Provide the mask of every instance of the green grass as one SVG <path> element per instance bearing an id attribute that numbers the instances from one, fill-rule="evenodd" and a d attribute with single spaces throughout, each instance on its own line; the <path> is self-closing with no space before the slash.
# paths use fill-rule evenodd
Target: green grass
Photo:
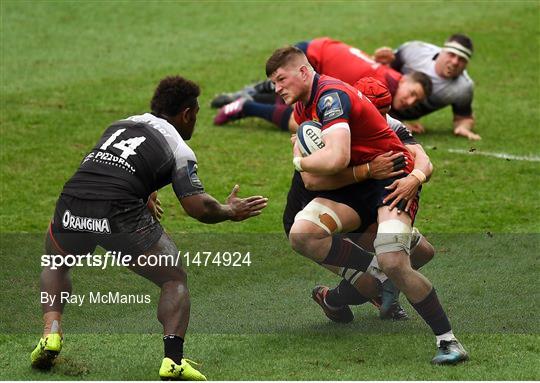
<path id="1" fill-rule="evenodd" d="M 169 187 L 160 193 L 166 209 L 163 225 L 177 236 L 180 249 L 251 251 L 253 264 L 248 268 L 189 267 L 192 315 L 186 346 L 187 355 L 204 362 L 203 371 L 214 380 L 298 379 L 303 380 L 539 380 L 540 315 L 537 277 L 539 270 L 538 163 L 450 153 L 449 148 L 539 156 L 540 84 L 539 2 L 334 2 L 330 3 L 240 2 L 103 2 L 1 1 L 1 150 L 0 273 L 2 280 L 0 334 L 0 378 L 4 380 L 111 379 L 156 379 L 162 348 L 159 325 L 154 315 L 158 289 L 125 269 L 78 269 L 74 273 L 75 293 L 106 290 L 151 294 L 153 304 L 68 307 L 65 315 L 66 345 L 55 372 L 46 374 L 30 370 L 27 358 L 40 333 L 39 262 L 41 239 L 62 186 L 109 122 L 145 111 L 156 82 L 165 75 L 179 73 L 200 83 L 203 91 L 198 126 L 190 145 L 198 155 L 201 179 L 210 193 L 222 201 L 236 182 L 241 185 L 241 194 L 265 194 L 271 201 L 263 216 L 238 224 L 204 225 L 186 217 Z M 281 232 L 281 217 L 292 170 L 288 137 L 263 121 L 245 120 L 223 128 L 211 126 L 214 113 L 208 106 L 213 95 L 264 77 L 264 61 L 276 47 L 319 36 L 332 36 L 369 51 L 383 44 L 393 46 L 414 38 L 439 43 L 453 32 L 465 32 L 473 37 L 476 52 L 468 71 L 476 83 L 474 109 L 482 141 L 473 143 L 451 136 L 450 111 L 440 111 L 422 120 L 429 131 L 421 139 L 436 168 L 432 181 L 424 188 L 417 226 L 427 234 L 439 253 L 424 272 L 435 284 L 456 331 L 471 354 L 471 362 L 455 368 L 436 368 L 427 363 L 434 352 L 433 337 L 409 305 L 405 305 L 413 319 L 405 323 L 384 323 L 377 320 L 375 311 L 369 306 L 355 308 L 356 320 L 349 327 L 330 324 L 308 296 L 314 283 L 336 284 L 337 278 L 293 253 Z"/>

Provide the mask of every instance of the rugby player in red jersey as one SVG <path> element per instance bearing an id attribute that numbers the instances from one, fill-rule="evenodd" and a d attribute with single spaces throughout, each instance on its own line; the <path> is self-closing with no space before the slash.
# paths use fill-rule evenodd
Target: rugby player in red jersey
<path id="1" fill-rule="evenodd" d="M 363 214 L 375 214 L 378 222 L 378 230 L 374 245 L 379 266 L 382 270 L 406 296 L 418 313 L 431 328 L 436 336 L 438 352 L 431 362 L 437 364 L 453 364 L 466 360 L 468 355 L 454 335 L 447 317 L 429 280 L 411 267 L 409 256 L 412 226 L 417 208 L 417 196 L 413 201 L 408 212 L 391 209 L 388 186 L 399 178 L 382 180 L 374 180 L 327 192 L 322 192 L 297 215 L 290 232 L 289 240 L 294 250 L 318 263 L 340 267 L 365 268 L 365 251 L 355 246 L 340 234 L 352 231 L 361 226 Z M 333 78 L 315 73 L 303 52 L 294 46 L 276 50 L 266 62 L 266 74 L 274 84 L 276 93 L 289 105 L 295 104 L 294 117 L 296 123 L 312 120 L 320 121 L 322 127 L 325 146 L 307 157 L 301 157 L 296 144 L 293 164 L 296 170 L 325 176 L 338 173 L 348 166 L 361 164 L 391 150 L 402 151 L 407 159 L 406 172 L 425 181 L 425 175 L 414 168 L 414 160 L 374 106 L 353 87 Z"/>
<path id="2" fill-rule="evenodd" d="M 366 271 L 346 268 L 326 267 L 343 278 L 339 285 L 333 289 L 323 286 L 316 286 L 313 290 L 312 297 L 321 307 L 327 317 L 333 321 L 345 323 L 350 322 L 355 317 L 348 305 L 359 305 L 371 300 L 379 309 L 381 319 L 403 320 L 409 318 L 399 304 L 397 291 L 383 273 L 377 272 L 376 257 L 373 264 Z M 380 173 L 379 164 L 383 164 L 382 155 L 368 164 L 360 165 L 354 169 L 350 167 L 334 176 L 318 176 L 305 172 L 300 173 L 302 182 L 295 171 L 284 214 L 284 225 L 288 231 L 294 222 L 294 218 L 300 209 L 305 206 L 316 196 L 313 190 L 331 190 L 373 178 L 386 178 L 400 174 Z M 369 99 L 387 121 L 389 125 L 413 156 L 415 160 L 415 168 L 421 170 L 429 180 L 433 169 L 431 162 L 423 149 L 401 122 L 392 118 L 386 114 L 390 108 L 391 96 L 387 88 L 380 81 L 367 76 L 355 83 L 354 87 Z M 411 243 L 411 263 L 413 268 L 417 270 L 431 260 L 434 255 L 434 247 L 414 227 Z M 422 182 L 410 174 L 407 178 L 397 180 L 400 184 L 389 197 L 394 199 L 393 204 L 397 204 L 402 199 L 411 200 L 419 191 Z M 373 251 L 372 244 L 377 231 L 377 223 L 372 223 L 358 240 L 358 244 L 369 251 Z M 387 171 L 393 171 L 398 162 L 390 162 L 386 166 L 391 165 Z M 301 192 L 304 185 L 311 193 Z M 380 287 L 382 284 L 382 296 Z"/>
<path id="3" fill-rule="evenodd" d="M 357 48 L 327 37 L 324 37 L 296 44 L 306 55 L 310 63 L 317 73 L 334 77 L 352 85 L 361 78 L 368 77 L 376 78 L 386 85 L 392 96 L 392 109 L 400 110 L 412 107 L 430 94 L 431 90 L 431 81 L 426 75 L 420 72 L 414 72 L 404 75 L 386 66 L 375 62 L 366 54 Z M 245 117 L 260 117 L 273 123 L 283 130 L 290 130 L 294 132 L 294 123 L 292 119 L 292 109 L 280 102 L 275 103 L 272 84 L 267 81 L 254 86 L 258 93 L 245 97 L 242 92 L 235 95 L 219 95 L 212 103 L 212 107 L 223 106 L 218 112 L 214 120 L 215 125 L 222 125 L 230 121 Z M 268 105 L 261 101 L 269 101 L 272 103 Z M 225 101 L 231 102 L 223 105 Z M 272 95 L 268 97 L 270 91 Z M 233 99 L 238 96 L 237 100 Z"/>

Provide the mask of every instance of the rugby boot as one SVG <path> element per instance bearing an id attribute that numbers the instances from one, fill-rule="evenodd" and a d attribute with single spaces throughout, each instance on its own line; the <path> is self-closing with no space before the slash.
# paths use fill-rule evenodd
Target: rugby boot
<path id="1" fill-rule="evenodd" d="M 325 315 L 331 320 L 335 322 L 342 323 L 349 323 L 354 319 L 354 315 L 348 305 L 343 306 L 336 310 L 329 308 L 325 302 L 325 298 L 328 293 L 329 288 L 325 286 L 316 286 L 312 292 L 312 298 L 322 309 Z"/>
<path id="2" fill-rule="evenodd" d="M 380 318 L 384 320 L 389 319 L 394 319 L 393 314 L 396 310 L 399 305 L 398 298 L 400 293 L 391 280 L 387 279 L 386 281 L 382 283 L 382 287 L 381 304 L 379 308 L 379 314 Z"/>
<path id="3" fill-rule="evenodd" d="M 214 125 L 223 125 L 231 121 L 239 119 L 243 117 L 243 107 L 245 103 L 250 99 L 246 97 L 242 97 L 220 108 L 214 119 Z"/>
<path id="4" fill-rule="evenodd" d="M 249 98 L 255 94 L 256 90 L 253 85 L 248 85 L 243 89 L 239 91 L 231 93 L 223 93 L 216 96 L 211 102 L 211 108 L 220 108 L 237 100 L 243 97 Z"/>
<path id="5" fill-rule="evenodd" d="M 440 342 L 436 356 L 432 359 L 431 363 L 438 365 L 454 365 L 458 363 L 463 362 L 469 359 L 468 353 L 458 341 L 454 339 L 455 340 L 447 341 L 443 340 Z"/>
<path id="6" fill-rule="evenodd" d="M 408 320 L 409 318 L 408 314 L 406 312 L 401 306 L 400 304 L 396 302 L 391 307 L 388 318 L 386 317 L 380 319 L 387 320 L 385 319 L 400 320 Z M 370 300 L 371 303 L 379 310 L 382 304 L 382 300 L 381 297 L 375 297 Z"/>
<path id="7" fill-rule="evenodd" d="M 200 372 L 192 366 L 192 364 L 198 366 L 198 364 L 188 359 L 183 358 L 180 365 L 174 362 L 172 359 L 165 357 L 162 362 L 159 372 L 161 380 L 178 380 L 201 381 L 207 381 L 206 377 Z"/>
<path id="8" fill-rule="evenodd" d="M 31 354 L 31 365 L 33 368 L 44 369 L 50 369 L 52 366 L 54 361 L 60 352 L 62 348 L 63 342 L 62 336 L 57 333 L 52 333 L 40 339 L 37 345 Z"/>

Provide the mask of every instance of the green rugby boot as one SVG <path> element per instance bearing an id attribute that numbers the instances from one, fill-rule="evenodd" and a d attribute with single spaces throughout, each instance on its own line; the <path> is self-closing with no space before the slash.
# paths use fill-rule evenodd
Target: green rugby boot
<path id="1" fill-rule="evenodd" d="M 62 336 L 57 333 L 52 333 L 41 339 L 31 354 L 31 365 L 33 368 L 44 369 L 50 369 L 52 366 L 54 361 L 60 352 L 62 348 L 63 342 Z"/>
<path id="2" fill-rule="evenodd" d="M 161 380 L 177 380 L 200 381 L 207 381 L 206 377 L 190 364 L 197 365 L 198 364 L 188 359 L 182 358 L 180 366 L 171 359 L 167 357 L 163 359 L 161 367 L 159 373 Z"/>

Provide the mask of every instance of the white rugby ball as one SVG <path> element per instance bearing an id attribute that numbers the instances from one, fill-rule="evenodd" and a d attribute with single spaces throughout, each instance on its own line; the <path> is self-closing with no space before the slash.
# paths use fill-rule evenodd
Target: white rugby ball
<path id="1" fill-rule="evenodd" d="M 318 150 L 324 147 L 324 142 L 322 141 L 322 137 L 321 124 L 315 121 L 306 121 L 299 126 L 297 132 L 297 140 L 299 148 L 301 152 L 304 157 L 309 155 Z"/>

